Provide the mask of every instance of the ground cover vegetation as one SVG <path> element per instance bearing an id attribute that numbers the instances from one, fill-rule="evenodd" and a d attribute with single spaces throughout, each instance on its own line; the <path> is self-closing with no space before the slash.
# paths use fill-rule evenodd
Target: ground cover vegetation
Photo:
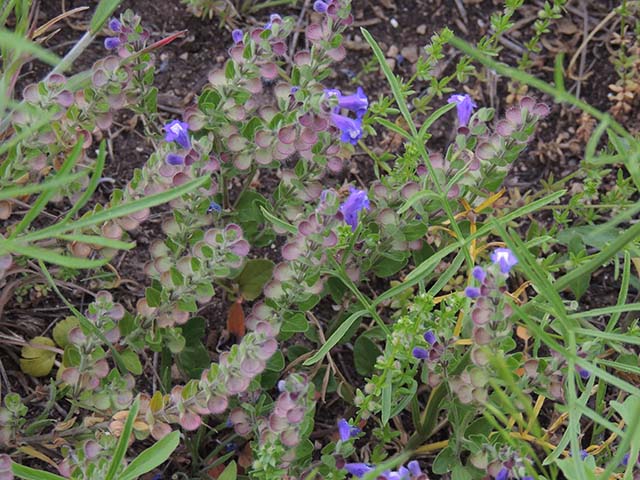
<path id="1" fill-rule="evenodd" d="M 194 0 L 146 2 L 103 0 L 92 6 L 50 7 L 31 0 L 2 1 L 0 99 L 0 479 L 346 479 L 425 480 L 640 479 L 640 293 L 640 142 L 639 137 L 640 1 L 526 1 L 520 0 L 429 2 L 397 2 Z M 216 38 L 216 44 L 171 56 L 194 41 L 190 29 Z M 423 43 L 396 48 L 390 30 L 422 34 Z M 191 28 L 160 28 L 156 21 L 174 10 Z M 438 24 L 402 26 L 423 6 Z M 185 93 L 178 102 L 162 88 Z M 73 40 L 55 43 L 69 29 Z"/>

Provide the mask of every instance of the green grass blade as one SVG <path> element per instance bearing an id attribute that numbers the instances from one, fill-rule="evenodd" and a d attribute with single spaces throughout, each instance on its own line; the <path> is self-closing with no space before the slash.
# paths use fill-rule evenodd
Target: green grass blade
<path id="1" fill-rule="evenodd" d="M 363 309 L 352 314 L 340 325 L 315 354 L 304 362 L 303 365 L 306 366 L 312 365 L 322 360 L 327 353 L 343 338 L 354 323 L 360 318 L 368 314 L 369 312 Z"/>
<path id="2" fill-rule="evenodd" d="M 37 44 L 29 40 L 22 35 L 0 28 L 0 47 L 4 49 L 9 49 L 16 55 L 28 54 L 50 65 L 55 66 L 62 60 L 58 56 Z"/>
<path id="3" fill-rule="evenodd" d="M 99 151 L 93 173 L 89 183 L 82 195 L 65 216 L 62 222 L 69 221 L 92 197 L 100 181 L 104 168 L 106 156 L 106 145 L 105 140 L 102 140 L 100 144 Z"/>
<path id="4" fill-rule="evenodd" d="M 54 190 L 48 190 L 41 193 L 30 209 L 20 222 L 15 227 L 9 238 L 13 239 L 23 231 L 30 226 L 30 225 L 44 209 L 51 198 L 55 195 L 56 191 Z M 80 154 L 82 150 L 82 146 L 81 142 L 77 142 L 72 151 L 65 161 L 56 175 L 55 178 L 64 179 L 80 158 Z"/>
<path id="5" fill-rule="evenodd" d="M 97 7 L 91 20 L 90 26 L 90 30 L 93 35 L 97 34 L 98 32 L 113 13 L 118 6 L 122 0 L 101 0 Z"/>
<path id="6" fill-rule="evenodd" d="M 59 476 L 59 475 L 39 470 L 29 467 L 13 463 L 12 466 L 12 471 L 14 475 L 20 478 L 27 480 L 66 480 L 65 477 Z"/>
<path id="7" fill-rule="evenodd" d="M 173 431 L 150 447 L 139 454 L 127 467 L 119 476 L 117 480 L 133 480 L 159 466 L 167 460 L 180 443 L 180 431 Z"/>
<path id="8" fill-rule="evenodd" d="M 130 250 L 136 246 L 136 242 L 126 242 L 119 240 L 92 235 L 78 234 L 64 234 L 53 237 L 73 242 L 80 242 L 98 246 L 120 250 Z"/>
<path id="9" fill-rule="evenodd" d="M 0 189 L 0 200 L 4 200 L 46 191 L 58 189 L 87 175 L 86 171 L 73 173 L 63 178 L 55 177 L 45 182 L 38 184 L 33 184 L 21 186 L 13 186 Z"/>
<path id="10" fill-rule="evenodd" d="M 124 459 L 131 434 L 133 430 L 133 424 L 138 413 L 140 402 L 139 398 L 136 398 L 129 411 L 124 427 L 117 445 L 109 468 L 105 476 L 105 480 L 115 480 L 118 469 L 121 467 Z"/>
<path id="11" fill-rule="evenodd" d="M 63 234 L 72 230 L 75 230 L 94 225 L 125 216 L 143 209 L 152 207 L 166 203 L 198 188 L 210 181 L 210 177 L 201 177 L 169 190 L 145 197 L 111 208 L 96 213 L 79 219 L 73 222 L 53 225 L 35 232 L 27 234 L 21 237 L 22 240 L 31 242 L 44 239 Z"/>
<path id="12" fill-rule="evenodd" d="M 70 256 L 62 255 L 49 249 L 26 245 L 10 240 L 5 240 L 0 238 L 0 252 L 13 254 L 27 257 L 68 268 L 79 269 L 86 269 L 97 268 L 109 262 L 109 259 L 87 259 Z"/>

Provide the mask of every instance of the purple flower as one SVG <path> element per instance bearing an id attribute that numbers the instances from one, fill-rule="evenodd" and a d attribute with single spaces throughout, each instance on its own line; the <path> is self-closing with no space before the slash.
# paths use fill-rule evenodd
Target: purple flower
<path id="1" fill-rule="evenodd" d="M 344 419 L 340 419 L 338 422 L 338 428 L 340 439 L 344 442 L 358 435 L 361 431 L 359 428 L 352 426 Z"/>
<path id="2" fill-rule="evenodd" d="M 299 92 L 299 87 L 297 86 L 293 86 L 290 91 L 292 95 L 296 93 L 298 90 Z"/>
<path id="3" fill-rule="evenodd" d="M 424 359 L 428 358 L 429 354 L 429 352 L 427 349 L 419 347 L 414 347 L 412 351 L 412 354 L 414 358 L 419 359 Z"/>
<path id="4" fill-rule="evenodd" d="M 581 450 L 580 452 L 580 456 L 581 460 L 585 460 L 589 455 L 587 451 L 585 450 Z"/>
<path id="5" fill-rule="evenodd" d="M 448 98 L 448 103 L 455 103 L 456 105 L 457 113 L 460 126 L 467 126 L 473 111 L 477 106 L 473 101 L 470 96 L 466 94 L 464 95 L 455 94 Z"/>
<path id="6" fill-rule="evenodd" d="M 348 471 L 347 472 L 356 477 L 359 478 L 363 477 L 366 473 L 374 469 L 372 467 L 364 463 L 347 463 L 344 468 Z"/>
<path id="7" fill-rule="evenodd" d="M 417 477 L 421 476 L 423 473 L 419 465 L 418 461 L 413 460 L 408 463 L 408 469 L 410 472 L 412 476 Z"/>
<path id="8" fill-rule="evenodd" d="M 184 165 L 184 157 L 174 153 L 169 153 L 166 157 L 166 163 L 173 166 Z"/>
<path id="9" fill-rule="evenodd" d="M 479 297 L 481 293 L 480 288 L 470 286 L 465 289 L 465 296 L 471 299 L 473 299 Z"/>
<path id="10" fill-rule="evenodd" d="M 509 477 L 509 471 L 506 467 L 502 467 L 502 468 L 498 473 L 495 478 L 495 480 L 507 480 Z"/>
<path id="11" fill-rule="evenodd" d="M 107 37 L 104 41 L 104 45 L 107 50 L 113 50 L 119 47 L 121 43 L 118 37 Z"/>
<path id="12" fill-rule="evenodd" d="M 583 368 L 579 366 L 576 366 L 576 369 L 580 377 L 585 380 L 589 379 L 590 375 L 590 372 L 586 369 Z"/>
<path id="13" fill-rule="evenodd" d="M 481 267 L 477 266 L 473 268 L 472 272 L 472 276 L 477 280 L 480 282 L 484 282 L 485 278 L 486 278 L 486 274 L 485 270 Z"/>
<path id="14" fill-rule="evenodd" d="M 368 109 L 368 99 L 361 87 L 358 87 L 355 94 L 349 95 L 344 95 L 337 89 L 325 89 L 325 96 L 336 96 L 338 99 L 338 109 L 344 108 L 354 112 L 358 118 L 362 118 Z"/>
<path id="15" fill-rule="evenodd" d="M 336 127 L 338 127 L 341 131 L 341 141 L 356 145 L 358 141 L 362 136 L 362 120 L 359 118 L 355 120 L 345 116 L 336 113 L 332 113 L 331 118 Z"/>
<path id="16" fill-rule="evenodd" d="M 184 122 L 178 120 L 174 120 L 167 124 L 166 124 L 164 128 L 166 132 L 165 139 L 167 142 L 171 142 L 175 141 L 181 146 L 186 149 L 190 148 L 191 146 L 188 133 L 188 124 Z"/>
<path id="17" fill-rule="evenodd" d="M 510 249 L 506 248 L 496 248 L 491 254 L 490 258 L 493 263 L 499 265 L 501 272 L 506 275 L 510 272 L 511 268 L 517 264 L 518 260 Z"/>
<path id="18" fill-rule="evenodd" d="M 355 231 L 358 225 L 358 213 L 362 210 L 369 210 L 370 206 L 369 200 L 367 196 L 367 192 L 364 190 L 359 190 L 353 187 L 350 187 L 350 194 L 340 207 L 340 211 L 343 215 L 345 222 L 350 225 L 353 231 Z"/>
<path id="19" fill-rule="evenodd" d="M 112 18 L 108 23 L 108 27 L 111 31 L 116 32 L 120 32 L 122 27 L 122 26 L 121 22 L 117 19 L 116 18 Z"/>
<path id="20" fill-rule="evenodd" d="M 218 213 L 219 213 L 222 211 L 222 207 L 217 203 L 218 202 L 212 201 L 207 211 L 209 213 L 213 212 L 214 211 Z"/>
<path id="21" fill-rule="evenodd" d="M 317 0 L 313 5 L 314 12 L 315 11 L 319 13 L 326 13 L 327 10 L 329 6 L 328 4 L 321 0 Z"/>
<path id="22" fill-rule="evenodd" d="M 234 29 L 232 32 L 232 39 L 235 44 L 242 42 L 243 38 L 244 35 L 242 30 L 240 29 Z"/>
<path id="23" fill-rule="evenodd" d="M 433 331 L 429 330 L 424 335 L 424 337 L 425 341 L 431 345 L 434 345 L 437 341 L 437 339 Z"/>
<path id="24" fill-rule="evenodd" d="M 282 20 L 281 16 L 277 14 L 271 14 L 270 17 L 269 22 L 265 24 L 263 28 L 266 30 L 270 30 L 272 27 L 273 22 L 280 21 Z"/>

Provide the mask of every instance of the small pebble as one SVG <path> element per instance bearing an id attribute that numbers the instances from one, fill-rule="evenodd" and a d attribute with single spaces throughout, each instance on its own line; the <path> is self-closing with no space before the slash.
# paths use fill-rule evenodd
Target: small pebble
<path id="1" fill-rule="evenodd" d="M 420 24 L 416 29 L 416 33 L 420 35 L 425 35 L 427 31 L 427 27 L 426 24 Z"/>
<path id="2" fill-rule="evenodd" d="M 391 18 L 390 20 L 390 24 L 391 24 L 393 28 L 398 28 L 399 24 L 397 20 L 395 18 Z"/>
<path id="3" fill-rule="evenodd" d="M 400 53 L 403 57 L 411 63 L 416 63 L 418 59 L 418 49 L 416 45 L 411 45 L 413 46 L 407 46 L 403 48 L 402 49 Z"/>
<path id="4" fill-rule="evenodd" d="M 396 57 L 400 52 L 399 48 L 397 46 L 393 45 L 387 50 L 386 55 L 388 57 Z"/>
<path id="5" fill-rule="evenodd" d="M 392 72 L 394 70 L 396 65 L 396 61 L 395 58 L 387 58 L 386 61 L 388 65 Z"/>

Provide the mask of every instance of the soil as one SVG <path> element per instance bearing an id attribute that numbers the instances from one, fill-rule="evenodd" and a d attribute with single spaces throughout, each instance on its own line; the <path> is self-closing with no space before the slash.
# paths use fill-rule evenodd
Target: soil
<path id="1" fill-rule="evenodd" d="M 160 91 L 159 108 L 163 121 L 179 116 L 182 109 L 191 103 L 206 83 L 208 72 L 224 63 L 230 42 L 230 28 L 213 20 L 199 20 L 176 0 L 125 0 L 119 11 L 130 8 L 143 17 L 143 23 L 152 33 L 153 41 L 186 29 L 187 35 L 163 48 L 156 60 L 156 85 Z M 446 25 L 459 35 L 473 43 L 488 32 L 490 16 L 500 8 L 501 0 L 353 0 L 355 27 L 366 27 L 395 65 L 394 72 L 407 79 L 415 70 L 415 57 L 432 35 Z M 588 135 L 575 134 L 586 121 L 573 111 L 553 103 L 552 113 L 541 125 L 529 147 L 514 166 L 506 182 L 509 192 L 506 202 L 516 202 L 524 193 L 540 191 L 544 179 L 565 177 L 579 167 Z M 552 81 L 554 58 L 560 52 L 565 52 L 568 62 L 582 41 L 584 24 L 589 32 L 605 17 L 615 1 L 592 0 L 583 2 L 570 1 L 568 13 L 553 23 L 544 39 L 542 51 L 534 57 L 533 72 L 542 78 Z M 120 117 L 110 132 L 110 153 L 104 176 L 114 180 L 100 187 L 98 201 L 106 201 L 112 189 L 125 187 L 134 169 L 143 165 L 153 148 L 144 138 L 142 127 L 131 114 Z M 582 99 L 603 110 L 612 107 L 607 86 L 619 78 L 609 61 L 607 48 L 615 31 L 608 25 L 599 31 L 585 48 L 581 71 L 576 70 L 576 76 L 587 77 L 582 82 L 567 79 L 567 88 L 574 92 L 579 88 Z M 121 280 L 114 293 L 130 310 L 144 293 L 146 281 L 141 268 L 149 258 L 148 249 L 150 242 L 159 235 L 159 226 L 169 211 L 159 209 L 135 236 L 137 249 L 120 255 L 114 263 Z M 57 298 L 49 294 L 35 295 L 32 287 L 21 303 L 12 300 L 5 306 L 2 330 L 10 329 L 9 323 L 20 322 L 16 332 L 27 339 L 39 333 L 66 314 Z M 371 99 L 390 92 L 379 70 L 362 73 L 371 58 L 358 28 L 352 28 L 347 36 L 348 56 L 337 68 L 333 83 L 348 89 L 360 84 Z M 514 19 L 518 26 L 506 36 L 500 58 L 513 66 L 522 55 L 522 42 L 531 36 L 534 17 L 543 2 L 538 0 L 528 3 Z M 489 90 L 486 82 L 472 81 L 465 87 L 479 105 L 490 106 L 503 112 L 510 102 L 507 80 L 499 78 Z M 82 12 L 61 23 L 61 30 L 44 45 L 62 55 L 82 34 L 90 16 Z M 593 280 L 592 292 L 584 296 L 590 308 L 615 302 L 617 287 L 608 269 L 602 269 Z M 17 362 L 20 350 L 3 348 L 2 363 L 14 389 L 26 394 L 33 392 L 40 382 L 21 374 Z M 231 302 L 223 298 L 201 313 L 209 320 L 210 346 L 218 341 Z M 344 405 L 329 397 L 319 408 L 316 427 L 318 431 L 332 431 L 336 418 L 346 413 Z M 63 292 L 80 307 L 91 299 L 83 290 L 96 291 L 102 286 L 97 279 L 81 278 Z M 38 25 L 65 11 L 83 5 L 85 1 L 67 0 L 61 2 L 41 1 Z M 365 181 L 373 177 L 366 156 L 356 156 L 348 171 L 349 180 Z M 93 44 L 74 67 L 74 71 L 83 71 L 104 54 L 101 41 Z M 336 351 L 335 357 L 349 379 L 355 380 L 360 377 L 352 371 L 351 351 L 348 345 Z M 46 69 L 35 63 L 25 68 L 18 84 L 23 86 L 41 78 Z M 433 129 L 433 146 L 442 146 L 451 134 L 444 125 Z M 452 73 L 457 55 L 450 47 L 442 64 L 443 73 Z M 263 12 L 255 18 L 249 15 L 237 20 L 241 24 L 263 23 L 269 12 Z M 608 176 L 602 186 L 603 190 L 609 189 L 616 176 Z M 420 91 L 429 85 L 417 81 L 413 89 Z M 553 221 L 549 214 L 536 220 L 547 224 Z M 298 7 L 279 12 L 300 15 Z M 638 103 L 628 117 L 638 119 Z M 310 15 L 311 1 L 305 3 L 304 15 Z M 528 92 L 551 104 L 551 100 L 534 92 Z M 327 318 L 332 314 L 328 305 Z"/>

